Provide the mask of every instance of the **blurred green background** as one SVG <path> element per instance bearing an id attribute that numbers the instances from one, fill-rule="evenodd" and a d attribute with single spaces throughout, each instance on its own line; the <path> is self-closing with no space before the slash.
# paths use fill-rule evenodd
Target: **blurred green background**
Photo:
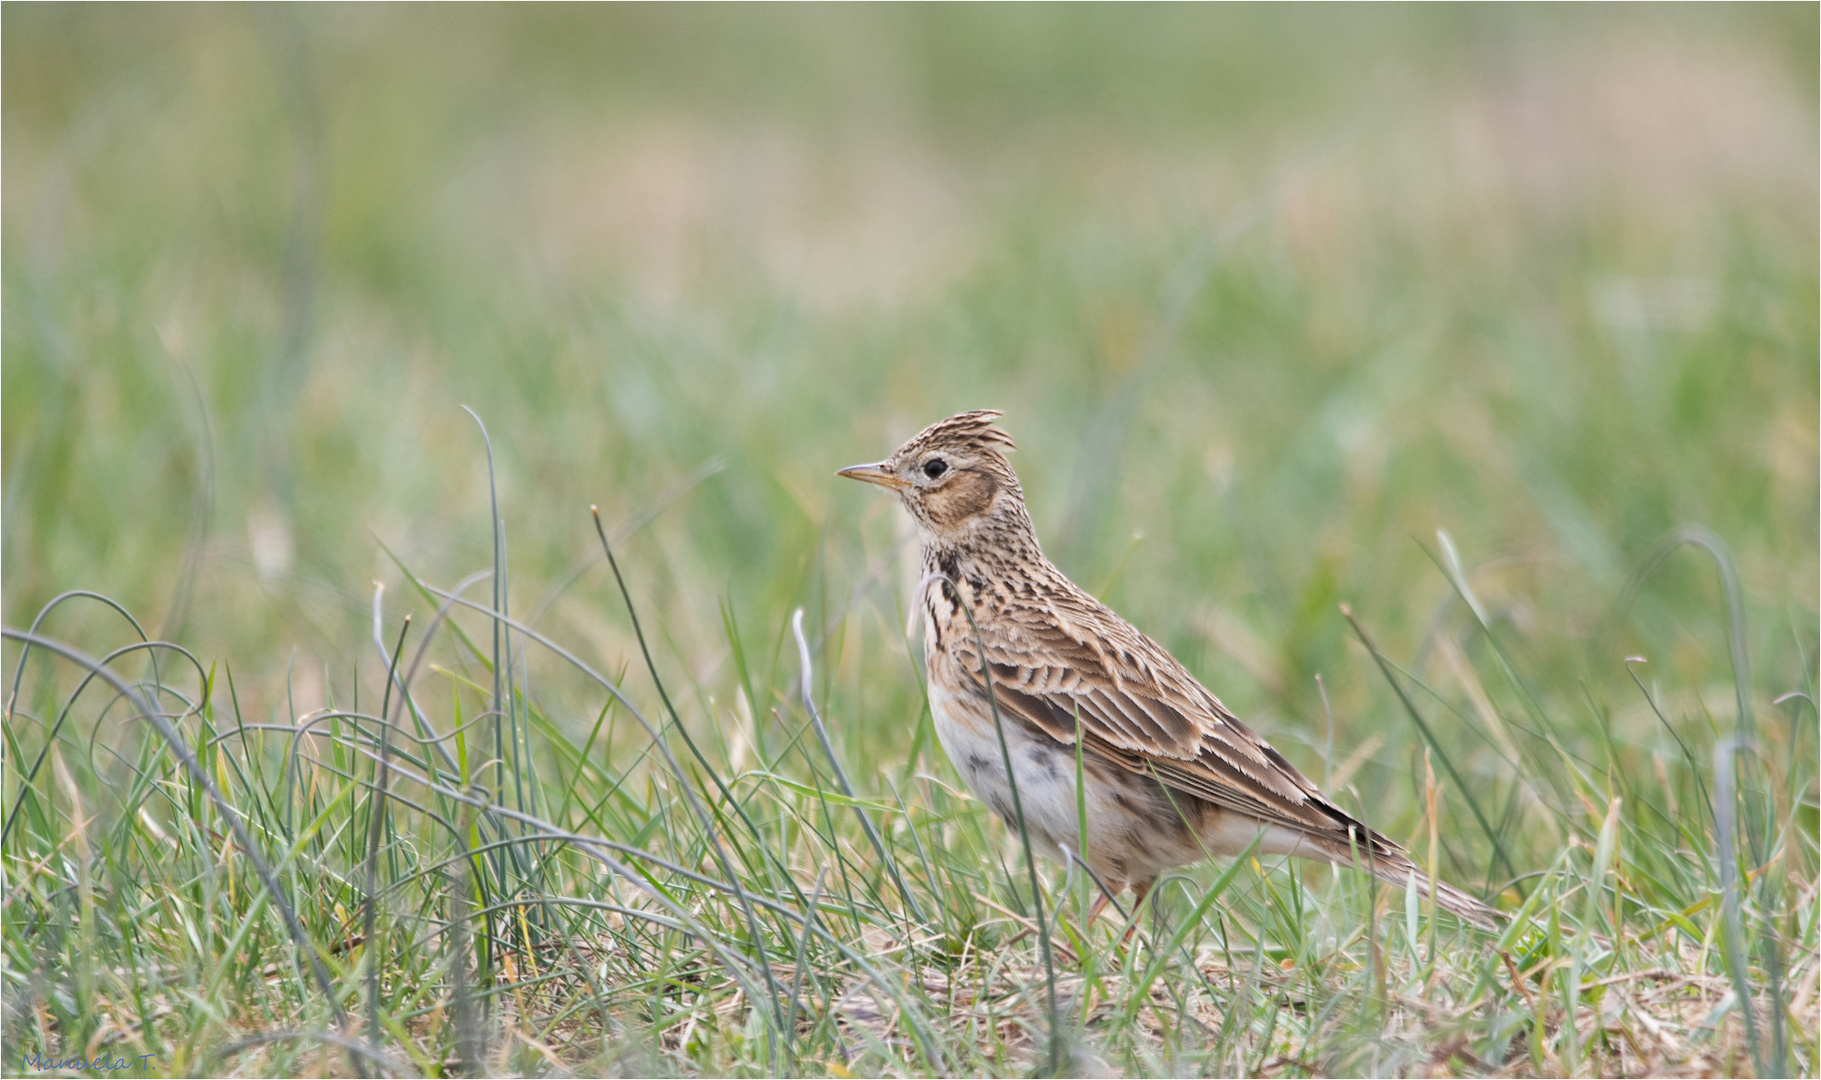
<path id="1" fill-rule="evenodd" d="M 245 706 L 269 708 L 292 671 L 297 710 L 316 706 L 368 647 L 371 581 L 389 582 L 393 608 L 423 611 L 385 550 L 441 585 L 490 563 L 486 459 L 468 404 L 491 430 L 518 614 L 595 549 L 588 504 L 620 524 L 662 507 L 623 547 L 632 589 L 660 629 L 661 663 L 728 693 L 723 608 L 774 650 L 799 603 L 832 635 L 825 675 L 844 737 L 902 754 L 918 697 L 900 638 L 904 526 L 895 505 L 832 470 L 882 456 L 922 425 L 963 408 L 1003 408 L 1041 537 L 1063 569 L 1165 643 L 1316 776 L 1323 725 L 1313 675 L 1327 678 L 1344 755 L 1393 714 L 1335 607 L 1345 600 L 1399 657 L 1421 656 L 1451 591 L 1430 557 L 1446 529 L 1515 649 L 1570 704 L 1588 687 L 1647 717 L 1618 660 L 1641 652 L 1674 688 L 1732 708 L 1718 587 L 1710 562 L 1671 558 L 1615 630 L 1614 604 L 1651 544 L 1680 522 L 1712 526 L 1739 560 L 1763 693 L 1792 689 L 1814 660 L 1817 588 L 1817 7 L 1589 6 L 144 6 L 4 4 L 4 611 L 20 627 L 56 592 L 87 587 L 120 599 L 158 633 L 233 664 Z M 538 626 L 616 672 L 637 656 L 609 582 L 597 569 L 553 597 Z M 72 610 L 48 630 L 80 641 L 97 613 Z"/>

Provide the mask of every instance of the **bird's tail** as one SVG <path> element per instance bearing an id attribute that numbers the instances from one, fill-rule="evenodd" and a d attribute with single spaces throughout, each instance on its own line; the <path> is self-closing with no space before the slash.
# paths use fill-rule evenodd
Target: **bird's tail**
<path id="1" fill-rule="evenodd" d="M 1370 828 L 1356 826 L 1358 830 L 1349 842 L 1320 841 L 1320 846 L 1335 862 L 1358 866 L 1391 885 L 1406 889 L 1414 876 L 1419 894 L 1432 897 L 1439 906 L 1481 929 L 1494 930 L 1498 928 L 1500 913 L 1492 907 L 1439 879 L 1433 879 L 1414 863 L 1400 846 Z"/>

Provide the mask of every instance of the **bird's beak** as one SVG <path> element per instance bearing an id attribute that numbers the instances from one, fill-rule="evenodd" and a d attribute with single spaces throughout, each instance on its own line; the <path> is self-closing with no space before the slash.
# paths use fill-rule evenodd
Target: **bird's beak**
<path id="1" fill-rule="evenodd" d="M 895 490 L 903 489 L 911 486 L 880 464 L 866 464 L 847 467 L 837 471 L 837 475 L 870 483 Z"/>

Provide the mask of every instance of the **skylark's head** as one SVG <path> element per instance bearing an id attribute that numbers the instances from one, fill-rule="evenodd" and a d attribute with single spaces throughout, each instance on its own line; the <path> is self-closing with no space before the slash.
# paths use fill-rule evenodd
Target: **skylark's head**
<path id="1" fill-rule="evenodd" d="M 992 423 L 1002 414 L 995 410 L 979 410 L 958 414 L 929 426 L 880 463 L 852 466 L 838 471 L 838 475 L 872 483 L 896 491 L 903 503 L 928 534 L 940 539 L 960 540 L 980 524 L 1002 517 L 1025 521 L 1021 488 L 1005 454 L 1015 448 L 1012 438 Z"/>

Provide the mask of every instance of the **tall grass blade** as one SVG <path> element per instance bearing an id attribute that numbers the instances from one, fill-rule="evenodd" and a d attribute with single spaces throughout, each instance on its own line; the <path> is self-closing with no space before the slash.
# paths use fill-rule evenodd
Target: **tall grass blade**
<path id="1" fill-rule="evenodd" d="M 918 920 L 925 920 L 926 916 L 914 895 L 904 883 L 896 863 L 887 850 L 870 817 L 858 801 L 858 796 L 836 753 L 812 696 L 813 672 L 810 649 L 802 627 L 804 611 L 799 607 L 793 615 L 791 627 L 799 651 L 801 699 L 824 755 L 829 762 L 841 791 L 849 800 L 866 836 L 894 883 L 902 899 Z"/>
<path id="2" fill-rule="evenodd" d="M 780 987 L 774 975 L 757 917 L 717 831 L 695 796 L 694 788 L 657 732 L 650 732 L 670 762 L 686 797 L 694 811 L 720 866 L 746 917 L 750 942 L 756 953 L 767 987 L 767 1001 L 774 1025 L 767 1029 L 767 1057 L 776 1053 L 771 1040 L 783 1037 L 784 1025 Z M 744 818 L 740 805 L 694 742 L 671 701 L 653 660 L 628 588 L 615 558 L 597 507 L 591 506 L 590 511 L 606 557 L 622 597 L 649 673 L 674 727 L 703 769 L 712 778 L 726 800 Z M 760 835 L 748 817 L 745 821 L 756 839 Z"/>
<path id="3" fill-rule="evenodd" d="M 1018 785 L 991 676 L 989 658 L 971 607 L 962 597 L 956 582 L 946 574 L 935 572 L 926 577 L 923 588 L 939 582 L 948 590 L 949 596 L 967 617 L 980 660 L 979 673 L 987 698 L 1001 752 L 1017 826 L 1025 859 L 1047 986 L 1049 1019 L 1048 1046 L 1048 1076 L 1061 1076 L 1063 1046 L 1060 1028 L 1055 968 L 1049 925 L 1044 912 L 1042 886 L 1036 870 L 1034 851 L 1024 813 Z"/>
<path id="4" fill-rule="evenodd" d="M 1341 612 L 1371 656 L 1410 718 L 1467 803 L 1483 833 L 1491 844 L 1497 856 L 1514 875 L 1516 871 L 1499 834 L 1489 822 L 1471 788 L 1462 777 L 1394 673 L 1391 666 L 1347 605 L 1341 605 Z"/>

